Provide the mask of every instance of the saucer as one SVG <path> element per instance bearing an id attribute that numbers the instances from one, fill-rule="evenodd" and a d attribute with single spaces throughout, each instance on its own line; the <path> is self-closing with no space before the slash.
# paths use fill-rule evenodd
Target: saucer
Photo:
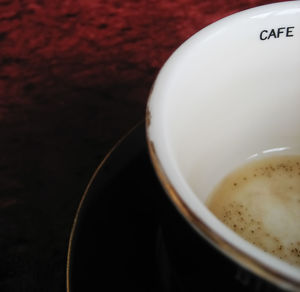
<path id="1" fill-rule="evenodd" d="M 243 268 L 238 266 L 210 245 L 189 226 L 166 196 L 154 172 L 148 154 L 144 122 L 139 124 L 114 147 L 99 166 L 92 177 L 83 196 L 77 211 L 70 237 L 69 244 L 67 266 L 67 292 L 95 291 L 103 289 L 107 291 L 122 291 L 126 289 L 130 291 L 164 292 L 191 291 L 209 290 L 218 291 L 225 289 L 243 291 L 279 291 L 268 283 L 251 274 Z"/>

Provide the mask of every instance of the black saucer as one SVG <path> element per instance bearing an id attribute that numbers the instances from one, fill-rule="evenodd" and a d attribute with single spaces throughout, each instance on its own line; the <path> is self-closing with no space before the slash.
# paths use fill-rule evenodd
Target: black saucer
<path id="1" fill-rule="evenodd" d="M 148 156 L 145 135 L 144 123 L 141 123 L 109 153 L 94 174 L 78 209 L 70 239 L 67 269 L 67 292 L 96 291 L 122 291 L 126 289 L 130 291 L 162 291 L 166 292 L 181 291 L 219 291 L 226 289 L 226 291 L 272 291 L 276 289 L 265 282 L 260 280 L 222 255 L 192 230 L 173 206 L 163 191 L 157 179 Z"/>

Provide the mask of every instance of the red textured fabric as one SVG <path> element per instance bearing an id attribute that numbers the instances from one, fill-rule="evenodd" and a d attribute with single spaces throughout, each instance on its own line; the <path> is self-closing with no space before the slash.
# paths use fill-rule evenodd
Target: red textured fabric
<path id="1" fill-rule="evenodd" d="M 44 1 L 36 0 L 12 1 L 2 0 L 0 4 L 0 60 L 1 64 L 0 75 L 0 104 L 13 102 L 24 103 L 29 102 L 32 95 L 51 91 L 52 95 L 66 87 L 102 86 L 104 88 L 126 83 L 132 85 L 146 79 L 148 83 L 153 79 L 153 72 L 156 72 L 174 49 L 187 38 L 203 27 L 225 16 L 244 9 L 274 1 L 257 0 L 227 1 L 222 0 L 208 1 L 185 0 L 179 1 L 144 0 L 140 1 L 110 1 L 60 0 Z"/>

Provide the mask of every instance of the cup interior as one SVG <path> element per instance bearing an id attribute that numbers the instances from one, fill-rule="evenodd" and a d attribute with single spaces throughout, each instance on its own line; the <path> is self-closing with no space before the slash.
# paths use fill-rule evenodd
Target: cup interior
<path id="1" fill-rule="evenodd" d="M 235 14 L 219 21 L 198 32 L 177 49 L 163 67 L 156 80 L 149 99 L 148 107 L 150 124 L 147 130 L 149 139 L 165 180 L 169 182 L 184 205 L 202 222 L 227 242 L 264 265 L 281 273 L 300 285 L 300 270 L 261 252 L 256 248 L 245 242 L 217 220 L 206 208 L 205 202 L 215 187 L 227 174 L 248 161 L 278 154 L 300 154 L 300 33 L 300 1 L 292 1 L 258 7 Z"/>

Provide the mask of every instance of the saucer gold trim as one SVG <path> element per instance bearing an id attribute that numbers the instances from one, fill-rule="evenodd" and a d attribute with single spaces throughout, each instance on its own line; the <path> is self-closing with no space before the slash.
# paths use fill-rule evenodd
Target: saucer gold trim
<path id="1" fill-rule="evenodd" d="M 89 190 L 95 179 L 95 178 L 100 170 L 105 164 L 106 162 L 112 154 L 127 137 L 137 128 L 145 121 L 140 121 L 142 122 L 137 123 L 131 130 L 120 139 L 118 141 L 105 156 L 99 165 L 94 172 L 90 180 L 89 181 L 81 199 L 75 215 L 71 229 L 70 235 L 69 237 L 67 254 L 66 273 L 66 290 L 67 292 L 71 292 L 70 276 L 71 270 L 70 264 L 71 266 L 72 249 L 74 237 L 78 223 L 78 220 L 80 212 L 86 197 L 89 191 Z"/>

